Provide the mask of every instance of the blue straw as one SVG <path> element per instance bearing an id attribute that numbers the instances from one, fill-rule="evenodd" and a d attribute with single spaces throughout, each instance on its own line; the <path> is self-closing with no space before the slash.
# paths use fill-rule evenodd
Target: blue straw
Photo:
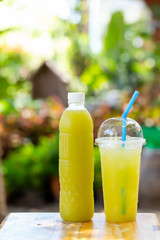
<path id="1" fill-rule="evenodd" d="M 129 103 L 122 116 L 122 139 L 123 143 L 125 140 L 126 142 L 126 118 L 131 108 L 137 97 L 139 93 L 138 91 L 135 91 Z M 122 147 L 124 147 L 124 143 L 122 145 Z"/>

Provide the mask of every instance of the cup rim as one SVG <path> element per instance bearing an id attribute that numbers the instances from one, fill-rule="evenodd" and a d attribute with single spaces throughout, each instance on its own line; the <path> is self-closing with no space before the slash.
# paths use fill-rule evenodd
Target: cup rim
<path id="1" fill-rule="evenodd" d="M 95 140 L 95 144 L 98 145 L 115 144 L 113 143 L 118 144 L 138 144 L 145 145 L 146 143 L 146 139 L 141 137 L 130 137 L 126 138 L 126 141 L 122 141 L 122 137 L 99 137 L 101 138 L 96 138 Z"/>

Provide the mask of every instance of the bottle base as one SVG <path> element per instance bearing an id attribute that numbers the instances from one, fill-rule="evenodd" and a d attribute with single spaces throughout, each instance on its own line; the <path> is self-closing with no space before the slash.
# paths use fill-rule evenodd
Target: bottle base
<path id="1" fill-rule="evenodd" d="M 92 216 L 84 217 L 78 217 L 80 218 L 76 217 L 69 217 L 63 216 L 60 212 L 60 215 L 64 222 L 69 222 L 67 223 L 72 222 L 76 222 L 74 223 L 83 222 L 88 222 L 92 220 L 93 216 L 92 214 Z"/>
<path id="2" fill-rule="evenodd" d="M 89 222 L 93 219 L 85 220 L 75 220 L 77 221 L 73 220 L 74 221 L 70 220 L 65 220 L 62 218 L 64 223 L 80 223 L 85 222 Z"/>

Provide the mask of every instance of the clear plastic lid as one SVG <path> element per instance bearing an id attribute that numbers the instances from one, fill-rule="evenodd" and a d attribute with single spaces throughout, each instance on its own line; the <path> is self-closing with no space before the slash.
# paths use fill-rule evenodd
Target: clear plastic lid
<path id="1" fill-rule="evenodd" d="M 98 131 L 98 138 L 95 140 L 96 144 L 100 145 L 117 143 L 118 145 L 122 143 L 122 118 L 118 117 L 120 118 L 111 118 L 103 122 L 100 127 Z M 145 139 L 143 138 L 143 134 L 141 126 L 134 120 L 130 118 L 127 118 L 126 121 L 126 140 L 125 142 L 127 145 L 134 144 L 138 145 L 137 144 L 141 146 L 145 144 Z"/>

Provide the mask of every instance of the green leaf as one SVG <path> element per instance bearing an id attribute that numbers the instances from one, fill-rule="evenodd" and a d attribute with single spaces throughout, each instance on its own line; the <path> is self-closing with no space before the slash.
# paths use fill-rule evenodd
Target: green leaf
<path id="1" fill-rule="evenodd" d="M 107 35 L 104 41 L 105 48 L 108 50 L 113 50 L 118 51 L 118 46 L 119 48 L 122 43 L 124 38 L 125 22 L 124 24 L 123 14 L 121 12 L 117 12 L 112 15 L 110 23 L 109 23 Z"/>

